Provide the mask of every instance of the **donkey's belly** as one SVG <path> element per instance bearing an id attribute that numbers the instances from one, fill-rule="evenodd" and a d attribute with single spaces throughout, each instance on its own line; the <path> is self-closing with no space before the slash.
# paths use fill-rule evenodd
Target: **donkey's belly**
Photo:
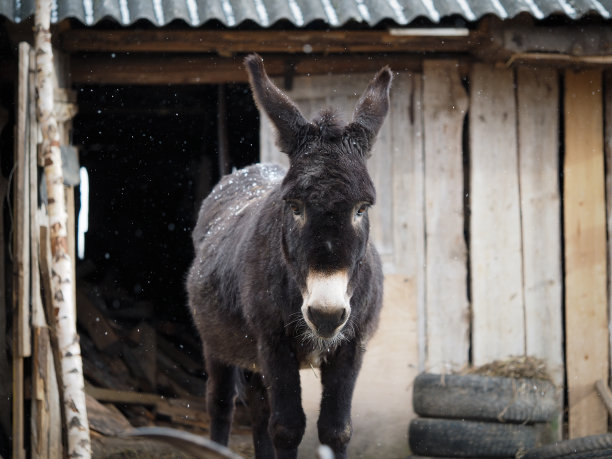
<path id="1" fill-rule="evenodd" d="M 207 354 L 213 355 L 217 359 L 226 363 L 240 367 L 255 372 L 259 371 L 259 366 L 257 362 L 257 348 L 254 339 L 245 333 L 244 335 L 219 337 L 220 336 L 207 336 L 204 342 Z"/>
<path id="2" fill-rule="evenodd" d="M 253 371 L 257 371 L 257 346 L 255 338 L 249 331 L 245 323 L 239 318 L 209 310 L 205 313 L 194 313 L 194 320 L 203 344 L 205 354 L 225 363 Z"/>

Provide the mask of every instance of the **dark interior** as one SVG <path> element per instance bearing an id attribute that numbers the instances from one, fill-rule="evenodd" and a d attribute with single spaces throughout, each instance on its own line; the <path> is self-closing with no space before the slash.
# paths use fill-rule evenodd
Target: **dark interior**
<path id="1" fill-rule="evenodd" d="M 90 182 L 89 228 L 85 238 L 85 260 L 78 262 L 77 277 L 112 292 L 105 305 L 118 314 L 156 321 L 188 322 L 184 278 L 193 255 L 190 236 L 201 201 L 219 179 L 222 170 L 227 171 L 256 162 L 259 157 L 259 116 L 247 85 L 204 86 L 147 86 L 117 87 L 83 86 L 77 88 L 79 112 L 74 121 L 73 142 L 80 150 L 80 165 L 87 168 Z M 226 164 L 220 165 L 219 144 Z M 78 214 L 80 194 L 75 187 Z M 224 136 L 228 140 L 219 142 L 219 136 Z"/>

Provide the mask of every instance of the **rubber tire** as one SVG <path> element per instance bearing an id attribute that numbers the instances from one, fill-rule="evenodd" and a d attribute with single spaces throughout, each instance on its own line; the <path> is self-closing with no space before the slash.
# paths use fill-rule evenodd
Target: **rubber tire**
<path id="1" fill-rule="evenodd" d="M 569 459 L 612 458 L 612 434 L 607 434 L 593 435 L 559 442 L 547 445 L 530 450 L 523 456 L 523 459 L 545 459 L 560 458 Z"/>
<path id="2" fill-rule="evenodd" d="M 416 418 L 411 421 L 409 428 L 409 445 L 412 453 L 416 455 L 442 457 L 506 457 L 514 457 L 518 451 L 527 451 L 535 446 L 538 437 L 536 429 L 532 426 L 527 425 L 494 423 L 444 419 Z"/>
<path id="3" fill-rule="evenodd" d="M 474 375 L 445 375 L 422 373 L 414 380 L 413 395 L 413 410 L 420 416 L 427 417 L 524 423 L 547 422 L 558 413 L 558 401 L 555 386 L 548 381 L 529 379 L 520 379 Z"/>

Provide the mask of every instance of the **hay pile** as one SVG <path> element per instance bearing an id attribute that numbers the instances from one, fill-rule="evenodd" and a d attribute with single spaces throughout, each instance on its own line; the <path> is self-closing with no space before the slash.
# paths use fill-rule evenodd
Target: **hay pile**
<path id="1" fill-rule="evenodd" d="M 522 378 L 537 379 L 551 381 L 551 378 L 546 369 L 545 362 L 541 359 L 525 356 L 516 356 L 503 360 L 499 360 L 477 367 L 470 367 L 460 373 L 463 374 L 474 374 L 495 377 Z"/>

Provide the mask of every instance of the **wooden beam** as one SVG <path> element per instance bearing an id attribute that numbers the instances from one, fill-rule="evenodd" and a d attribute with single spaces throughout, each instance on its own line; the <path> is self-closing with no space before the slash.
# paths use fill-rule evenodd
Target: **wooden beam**
<path id="1" fill-rule="evenodd" d="M 257 30 L 253 31 L 227 30 L 102 30 L 80 29 L 66 31 L 61 34 L 60 47 L 69 52 L 160 52 L 215 53 L 224 56 L 250 52 L 303 54 L 318 53 L 340 53 L 421 52 L 425 49 L 429 52 L 463 52 L 469 50 L 479 40 L 478 32 L 465 29 L 402 29 L 380 30 Z"/>
<path id="2" fill-rule="evenodd" d="M 503 21 L 496 17 L 490 16 L 479 22 L 478 33 L 474 33 L 475 42 L 472 48 L 472 54 L 487 62 L 514 60 L 546 60 L 546 64 L 554 64 L 567 65 L 570 61 L 595 63 L 610 55 L 612 39 L 612 29 L 595 25 L 584 24 L 561 26 L 537 25 L 533 18 L 524 16 L 511 20 Z"/>
<path id="3" fill-rule="evenodd" d="M 177 84 L 219 84 L 231 82 L 244 83 L 248 81 L 247 74 L 242 65 L 242 58 L 223 58 L 207 55 L 202 56 L 120 55 L 114 57 L 97 55 L 74 55 L 71 59 L 71 81 L 76 84 L 105 84 L 114 85 L 131 84 L 154 85 Z M 394 71 L 419 71 L 421 67 L 421 58 L 414 55 L 385 55 L 372 56 L 359 55 L 349 56 L 318 56 L 296 57 L 289 61 L 289 57 L 275 56 L 265 56 L 266 70 L 270 76 L 284 76 L 289 62 L 295 76 L 325 74 L 348 74 L 358 72 L 375 72 L 385 65 L 389 65 Z M 465 59 L 461 62 L 460 71 L 466 72 Z"/>
<path id="4" fill-rule="evenodd" d="M 86 384 L 85 387 L 85 392 L 100 402 L 105 402 L 129 404 L 150 405 L 155 406 L 160 403 L 164 402 L 165 398 L 157 394 L 109 389 L 97 387 Z"/>
<path id="5" fill-rule="evenodd" d="M 565 73 L 565 109 L 564 205 L 566 336 L 566 359 L 569 411 L 569 437 L 573 438 L 607 432 L 607 413 L 595 390 L 595 381 L 608 378 L 607 276 L 604 180 L 602 83 L 602 72 L 593 70 L 578 72 L 568 69 Z"/>

